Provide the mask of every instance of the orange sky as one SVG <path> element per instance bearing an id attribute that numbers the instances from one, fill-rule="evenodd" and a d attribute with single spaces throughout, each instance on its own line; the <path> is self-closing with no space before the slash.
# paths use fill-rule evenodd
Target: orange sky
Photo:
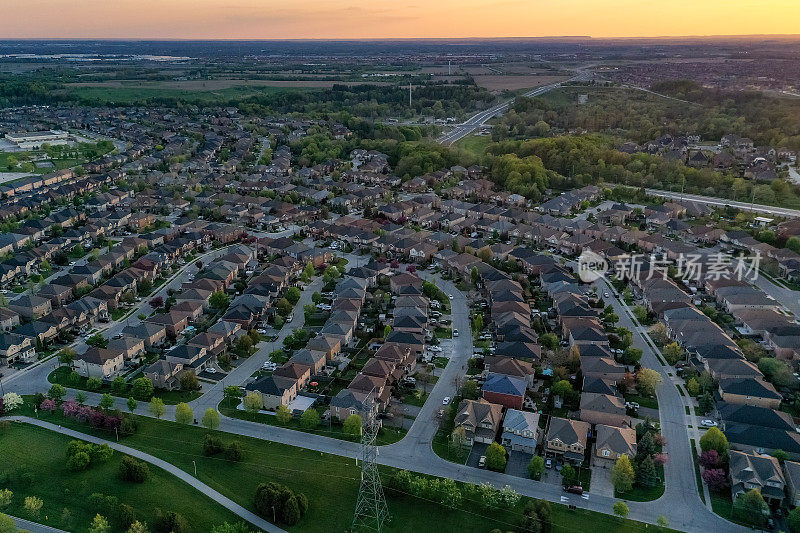
<path id="1" fill-rule="evenodd" d="M 320 38 L 509 37 L 583 35 L 602 37 L 764 34 L 800 34 L 800 0 L 672 0 L 665 2 L 646 0 L 269 0 L 0 0 L 0 38 L 142 38 L 253 39 Z"/>

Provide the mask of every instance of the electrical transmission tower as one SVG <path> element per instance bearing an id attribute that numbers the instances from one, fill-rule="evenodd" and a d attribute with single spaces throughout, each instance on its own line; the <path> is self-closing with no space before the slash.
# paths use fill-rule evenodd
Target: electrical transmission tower
<path id="1" fill-rule="evenodd" d="M 380 425 L 375 415 L 374 402 L 374 395 L 371 391 L 367 401 L 368 413 L 363 426 L 360 454 L 361 464 L 361 482 L 351 530 L 352 532 L 371 531 L 382 532 L 389 517 L 387 506 L 378 469 L 377 458 L 378 450 L 376 444 L 376 440 Z"/>

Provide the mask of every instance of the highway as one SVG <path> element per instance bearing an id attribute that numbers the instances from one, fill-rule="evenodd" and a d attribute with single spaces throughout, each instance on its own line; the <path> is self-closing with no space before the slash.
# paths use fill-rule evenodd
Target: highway
<path id="1" fill-rule="evenodd" d="M 715 207 L 731 206 L 741 210 L 767 214 L 774 216 L 778 216 L 792 218 L 800 218 L 800 210 L 736 201 L 723 198 L 712 197 L 692 194 L 672 192 L 655 189 L 646 189 L 647 194 L 654 196 L 676 200 L 691 201 Z"/>
<path id="2" fill-rule="evenodd" d="M 454 129 L 442 135 L 438 140 L 439 143 L 449 146 L 460 139 L 468 135 L 490 120 L 492 118 L 503 114 L 515 100 L 509 99 L 505 101 L 478 113 L 463 123 L 455 126 Z M 525 97 L 533 97 L 538 96 L 556 88 L 561 87 L 564 82 L 561 82 L 539 87 L 524 94 Z M 580 71 L 577 75 L 566 82 L 583 81 L 588 81 L 591 74 L 587 71 Z"/>

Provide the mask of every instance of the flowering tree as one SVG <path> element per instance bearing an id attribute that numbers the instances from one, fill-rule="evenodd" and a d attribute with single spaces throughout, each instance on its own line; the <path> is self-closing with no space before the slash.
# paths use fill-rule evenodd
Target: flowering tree
<path id="1" fill-rule="evenodd" d="M 702 477 L 709 488 L 709 490 L 720 491 L 727 487 L 728 483 L 726 473 L 724 469 L 714 468 L 703 470 Z"/>
<path id="2" fill-rule="evenodd" d="M 24 401 L 20 395 L 14 392 L 10 392 L 3 395 L 3 400 L 4 410 L 8 412 L 12 411 L 22 405 L 23 405 Z"/>
<path id="3" fill-rule="evenodd" d="M 43 400 L 40 405 L 40 409 L 50 411 L 51 413 L 54 412 L 57 406 L 55 401 L 49 398 Z"/>
<path id="4" fill-rule="evenodd" d="M 663 466 L 664 465 L 668 462 L 668 458 L 667 454 L 661 453 L 657 453 L 652 456 L 653 460 L 655 463 Z"/>
<path id="5" fill-rule="evenodd" d="M 717 451 L 712 449 L 701 453 L 698 460 L 700 465 L 705 469 L 711 469 L 719 467 L 721 462 L 719 455 Z"/>

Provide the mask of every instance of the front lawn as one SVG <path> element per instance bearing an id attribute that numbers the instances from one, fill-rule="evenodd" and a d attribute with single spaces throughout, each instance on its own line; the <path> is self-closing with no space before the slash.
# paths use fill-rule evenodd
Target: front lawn
<path id="1" fill-rule="evenodd" d="M 87 386 L 88 378 L 79 375 L 74 382 L 71 378 L 72 368 L 65 366 L 61 366 L 52 371 L 48 377 L 49 383 L 56 383 L 64 386 L 68 388 L 76 389 L 103 394 L 107 393 L 118 397 L 127 398 L 131 396 L 131 384 L 127 382 L 122 390 L 114 390 L 109 383 L 103 383 L 99 389 L 93 390 Z M 194 391 L 172 390 L 173 391 L 155 389 L 154 397 L 160 398 L 165 404 L 174 405 L 183 402 L 189 402 L 201 396 L 200 391 Z"/>
<path id="2" fill-rule="evenodd" d="M 67 444 L 73 439 L 35 426 L 14 423 L 0 429 L 0 447 L 3 457 L 2 472 L 9 477 L 7 483 L 0 482 L 0 488 L 7 488 L 13 492 L 12 504 L 3 511 L 19 517 L 29 518 L 24 508 L 24 499 L 29 496 L 39 497 L 44 502 L 37 521 L 53 527 L 70 531 L 85 532 L 89 530 L 90 522 L 98 513 L 115 522 L 108 510 L 97 507 L 92 494 L 98 493 L 117 498 L 120 504 L 131 505 L 138 520 L 153 525 L 156 507 L 166 512 L 176 511 L 185 517 L 194 532 L 207 531 L 211 526 L 225 522 L 239 522 L 239 518 L 192 487 L 157 467 L 149 464 L 150 478 L 141 485 L 121 482 L 116 475 L 123 455 L 116 451 L 107 463 L 92 466 L 84 472 L 74 472 L 67 469 L 65 456 Z M 116 523 L 115 531 L 125 530 Z"/>
<path id="3" fill-rule="evenodd" d="M 657 410 L 659 408 L 657 399 L 652 397 L 647 397 L 635 394 L 626 394 L 624 398 L 626 402 L 631 402 L 638 403 L 640 406 Z"/>
<path id="4" fill-rule="evenodd" d="M 239 401 L 235 399 L 226 398 L 219 405 L 219 412 L 228 417 L 282 427 L 293 430 L 316 434 L 342 440 L 357 441 L 344 433 L 342 425 L 323 421 L 314 429 L 306 429 L 301 427 L 299 418 L 295 417 L 286 425 L 279 424 L 275 415 L 263 411 L 256 413 L 251 413 L 237 408 Z M 397 442 L 405 436 L 406 431 L 384 426 L 380 431 L 377 438 L 378 445 L 385 445 Z M 323 409 L 318 409 L 321 416 Z"/>

